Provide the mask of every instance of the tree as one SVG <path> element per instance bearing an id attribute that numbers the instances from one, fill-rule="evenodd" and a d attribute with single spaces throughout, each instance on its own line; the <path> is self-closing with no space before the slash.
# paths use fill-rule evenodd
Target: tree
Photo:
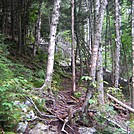
<path id="1" fill-rule="evenodd" d="M 120 17 L 121 19 L 120 13 L 119 6 L 120 8 L 119 0 L 115 0 L 115 34 L 116 32 L 115 42 L 116 46 L 115 44 L 115 48 L 114 63 L 114 71 L 113 76 L 114 74 L 113 78 L 114 76 L 114 85 L 117 89 L 119 84 L 119 80 L 120 74 L 119 75 L 120 72 L 120 64 L 119 66 L 120 58 L 120 52 L 121 40 L 120 31 L 121 25 L 121 21 Z"/>
<path id="2" fill-rule="evenodd" d="M 41 10 L 42 4 L 42 0 L 40 0 L 39 3 L 37 17 L 35 27 L 35 42 L 33 48 L 33 54 L 35 57 L 37 49 L 39 45 L 41 36 L 40 34 L 41 30 Z"/>
<path id="3" fill-rule="evenodd" d="M 97 64 L 97 83 L 98 95 L 98 99 L 100 100 L 98 100 L 100 104 L 104 104 L 104 95 L 103 80 L 103 73 L 102 58 L 102 47 L 101 43 L 100 43 L 98 55 Z"/>
<path id="4" fill-rule="evenodd" d="M 95 19 L 94 24 L 95 22 L 94 33 L 94 38 L 92 48 L 91 60 L 90 71 L 90 77 L 92 78 L 91 83 L 92 81 L 92 85 L 95 81 L 96 73 L 97 62 L 98 56 L 98 52 L 101 39 L 102 26 L 103 22 L 104 14 L 107 3 L 107 0 L 102 1 L 102 2 L 101 4 L 99 0 L 96 0 L 95 7 L 95 16 L 94 21 Z M 82 109 L 83 111 L 87 109 L 89 101 L 92 96 L 92 89 L 90 88 L 87 89 L 86 98 Z"/>
<path id="5" fill-rule="evenodd" d="M 72 0 L 72 15 L 71 13 L 72 19 L 72 29 L 71 27 L 72 31 L 72 48 L 71 53 L 72 57 L 71 55 L 72 59 L 72 93 L 74 93 L 76 89 L 75 76 L 76 78 L 75 73 L 75 54 L 74 49 L 75 51 L 75 45 L 74 32 L 74 0 Z"/>
<path id="6" fill-rule="evenodd" d="M 50 38 L 48 52 L 48 56 L 47 69 L 45 81 L 43 85 L 40 89 L 43 90 L 45 88 L 47 88 L 51 89 L 52 76 L 53 74 L 54 60 L 55 44 L 56 37 L 57 27 L 60 15 L 60 12 L 59 12 L 61 0 L 54 0 L 54 5 L 52 17 L 50 29 Z"/>
<path id="7" fill-rule="evenodd" d="M 133 65 L 132 74 L 133 74 L 132 81 L 132 88 L 131 99 L 131 104 L 133 109 L 134 107 L 134 1 L 132 1 L 132 61 Z"/>

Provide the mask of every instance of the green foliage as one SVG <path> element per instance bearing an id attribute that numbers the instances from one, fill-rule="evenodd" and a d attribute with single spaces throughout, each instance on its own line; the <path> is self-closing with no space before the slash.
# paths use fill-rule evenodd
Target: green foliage
<path id="1" fill-rule="evenodd" d="M 92 99 L 90 99 L 89 102 L 90 105 L 98 103 L 95 101 L 97 100 Z"/>
<path id="2" fill-rule="evenodd" d="M 45 74 L 44 70 L 39 70 L 37 73 L 37 74 L 39 77 L 40 78 L 45 79 Z"/>
<path id="3" fill-rule="evenodd" d="M 59 89 L 61 82 L 61 78 L 60 74 L 56 73 L 53 74 L 52 88 L 54 91 L 58 91 L 56 90 Z"/>
<path id="4" fill-rule="evenodd" d="M 16 102 L 14 101 L 20 100 L 24 100 L 24 98 L 27 94 L 26 90 L 28 90 L 30 88 L 31 88 L 27 80 L 22 77 L 17 77 L 19 78 L 11 78 L 13 79 L 3 81 L 2 85 L 1 83 L 0 92 L 0 116 L 1 122 L 4 122 L 4 127 L 8 128 L 12 127 L 17 124 L 20 118 L 21 112 L 20 107 L 14 103 Z M 25 90 L 23 89 L 27 89 Z"/>
<path id="5" fill-rule="evenodd" d="M 81 80 L 87 81 L 90 85 L 91 86 L 95 88 L 97 87 L 97 81 L 92 82 L 92 78 L 88 76 L 82 76 Z"/>
<path id="6" fill-rule="evenodd" d="M 66 41 L 71 43 L 71 38 L 70 34 L 71 36 L 71 31 L 70 30 L 66 30 L 64 31 L 59 33 L 59 36 L 62 36 L 59 38 L 62 38 Z"/>
<path id="7" fill-rule="evenodd" d="M 1 52 L 0 59 L 0 97 L 0 121 L 2 125 L 3 128 L 4 126 L 4 129 L 13 129 L 13 127 L 17 124 L 20 119 L 21 114 L 21 110 L 20 106 L 15 103 L 17 101 L 23 101 L 26 95 L 27 95 L 27 91 L 32 88 L 32 84 L 29 82 L 28 81 L 29 78 L 27 77 L 31 75 L 29 70 L 25 69 L 24 68 L 23 66 L 16 64 L 6 58 L 6 57 L 8 53 L 7 46 L 2 43 L 0 45 L 0 54 Z"/>
<path id="8" fill-rule="evenodd" d="M 33 78 L 32 82 L 34 87 L 38 87 L 37 88 L 42 86 L 44 82 L 44 79 L 37 78 Z"/>
<path id="9" fill-rule="evenodd" d="M 11 70 L 9 70 L 7 65 L 2 63 L 0 63 L 0 73 L 1 71 L 0 76 L 0 86 L 3 82 L 4 79 L 6 81 L 13 77 L 13 72 L 12 74 Z"/>
<path id="10" fill-rule="evenodd" d="M 120 88 L 110 87 L 109 87 L 107 91 L 107 93 L 109 93 L 115 96 L 119 99 L 123 98 L 124 97 L 122 93 L 122 90 Z"/>
<path id="11" fill-rule="evenodd" d="M 30 34 L 28 34 L 26 38 L 26 44 L 29 44 L 27 45 L 32 44 L 35 42 L 35 38 L 34 35 Z"/>
<path id="12" fill-rule="evenodd" d="M 92 78 L 88 76 L 82 76 L 81 80 L 86 80 L 84 81 L 92 80 Z"/>
<path id="13" fill-rule="evenodd" d="M 82 93 L 80 92 L 75 92 L 74 95 L 78 100 L 82 95 Z"/>
<path id="14" fill-rule="evenodd" d="M 36 60 L 42 62 L 47 61 L 48 56 L 49 55 L 40 49 L 38 49 L 38 54 L 36 59 L 38 59 Z"/>
<path id="15" fill-rule="evenodd" d="M 34 87 L 41 87 L 43 85 L 45 77 L 45 71 L 43 70 L 38 70 L 34 73 L 34 77 L 33 77 L 31 82 L 33 83 Z"/>
<path id="16" fill-rule="evenodd" d="M 45 99 L 43 99 L 37 96 L 33 96 L 33 100 L 40 111 L 44 111 L 42 112 L 46 111 L 45 106 L 44 108 L 45 104 Z"/>

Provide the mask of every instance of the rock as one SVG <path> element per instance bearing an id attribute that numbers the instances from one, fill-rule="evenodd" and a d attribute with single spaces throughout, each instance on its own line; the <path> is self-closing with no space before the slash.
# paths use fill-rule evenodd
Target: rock
<path id="1" fill-rule="evenodd" d="M 30 110 L 26 115 L 26 119 L 33 120 L 35 118 L 35 114 L 33 110 Z"/>
<path id="2" fill-rule="evenodd" d="M 30 130 L 29 134 L 59 134 L 55 132 L 57 131 L 52 131 L 50 128 L 50 126 L 42 124 L 43 123 L 38 123 L 37 126 L 36 124 L 34 128 Z"/>
<path id="3" fill-rule="evenodd" d="M 79 133 L 82 134 L 94 134 L 96 131 L 96 129 L 92 127 L 93 128 L 85 127 L 80 127 L 79 129 Z"/>
<path id="4" fill-rule="evenodd" d="M 25 132 L 28 126 L 28 122 L 21 122 L 18 124 L 17 131 L 19 134 L 20 134 Z"/>

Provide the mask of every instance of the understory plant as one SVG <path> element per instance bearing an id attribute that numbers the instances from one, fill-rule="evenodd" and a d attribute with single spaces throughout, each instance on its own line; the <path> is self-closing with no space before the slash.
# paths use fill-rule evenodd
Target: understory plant
<path id="1" fill-rule="evenodd" d="M 12 61 L 7 58 L 9 53 L 7 49 L 5 44 L 1 41 L 0 42 L 0 80 L 0 128 L 4 129 L 4 131 L 11 130 L 13 131 L 18 122 L 20 121 L 21 117 L 21 107 L 23 106 L 17 105 L 17 103 L 15 102 L 20 101 L 18 102 L 24 101 L 25 97 L 28 93 L 28 90 L 31 89 L 32 85 L 20 72 L 19 74 L 19 68 L 21 71 L 22 67 L 18 68 L 17 71 L 13 68 L 17 68 L 18 66 L 19 65 L 12 62 Z M 28 74 L 27 72 L 26 74 Z M 26 69 L 25 70 L 26 72 Z"/>

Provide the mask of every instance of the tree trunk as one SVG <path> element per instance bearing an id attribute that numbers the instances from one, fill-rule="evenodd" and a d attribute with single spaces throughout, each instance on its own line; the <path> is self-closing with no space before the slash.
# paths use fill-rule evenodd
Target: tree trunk
<path id="1" fill-rule="evenodd" d="M 76 38 L 76 40 L 77 44 L 75 58 L 76 56 L 75 60 L 75 62 L 77 58 L 77 54 L 80 54 L 78 55 L 80 62 L 80 79 L 83 75 L 83 64 L 82 57 L 81 44 L 79 36 L 80 38 L 80 23 L 79 25 L 80 21 L 80 20 L 78 16 L 76 15 L 79 14 L 81 11 L 81 1 L 79 1 L 79 3 L 78 14 L 77 11 L 76 4 L 75 5 L 75 21 L 76 19 L 75 24 Z M 76 3 L 76 1 L 76 0 L 75 1 L 74 3 Z"/>
<path id="2" fill-rule="evenodd" d="M 119 82 L 120 73 L 119 75 L 120 69 L 120 64 L 119 66 L 120 58 L 120 49 L 121 43 L 120 30 L 121 26 L 120 13 L 119 6 L 120 8 L 119 1 L 120 0 L 115 0 L 115 29 L 116 31 L 115 30 L 116 34 L 115 43 L 116 41 L 115 50 L 115 56 L 114 54 L 115 58 L 114 56 L 115 61 L 114 72 L 114 85 L 117 89 L 118 88 Z"/>
<path id="3" fill-rule="evenodd" d="M 35 42 L 33 48 L 33 55 L 36 56 L 36 52 L 38 48 L 39 42 L 40 44 L 40 40 L 41 34 L 40 36 L 41 24 L 41 10 L 42 4 L 42 0 L 40 0 L 39 3 L 38 12 L 35 26 Z"/>
<path id="4" fill-rule="evenodd" d="M 13 41 L 14 39 L 14 0 L 11 0 L 11 35 Z"/>
<path id="5" fill-rule="evenodd" d="M 18 45 L 19 53 L 21 53 L 22 45 L 22 35 L 21 37 L 22 33 L 22 16 L 21 18 L 22 14 L 22 2 L 19 0 L 18 0 L 18 4 L 20 8 L 19 7 L 18 18 Z"/>
<path id="6" fill-rule="evenodd" d="M 90 70 L 91 68 L 90 72 L 90 76 L 92 79 L 92 83 L 96 82 L 95 81 L 96 72 L 96 68 L 98 56 L 98 51 L 101 38 L 101 34 L 103 21 L 105 9 L 107 4 L 107 0 L 105 0 L 101 3 L 100 4 L 100 6 L 98 1 L 96 1 L 95 17 L 95 26 L 94 30 L 95 28 L 94 39 L 92 49 L 91 61 Z M 88 104 L 90 97 L 91 99 L 92 93 L 92 89 L 90 88 L 86 89 L 88 90 L 87 92 L 85 101 L 83 106 L 82 109 L 84 112 L 87 108 Z"/>
<path id="7" fill-rule="evenodd" d="M 2 6 L 2 34 L 5 34 L 5 18 L 6 16 L 5 13 L 6 15 L 5 11 L 5 7 L 6 9 L 5 4 L 6 4 L 5 0 L 2 0 L 3 5 Z"/>
<path id="8" fill-rule="evenodd" d="M 41 89 L 47 88 L 51 89 L 51 85 L 53 72 L 54 60 L 55 44 L 56 35 L 57 27 L 59 20 L 60 12 L 59 12 L 61 0 L 54 0 L 54 7 L 52 17 L 50 28 L 50 38 L 48 52 L 48 56 L 47 69 L 46 76 L 44 84 L 40 89 L 43 90 Z"/>
<path id="9" fill-rule="evenodd" d="M 134 1 L 132 1 L 132 59 L 133 67 L 132 71 L 133 75 L 132 80 L 132 86 L 131 99 L 131 104 L 133 109 L 134 107 Z"/>
<path id="10" fill-rule="evenodd" d="M 108 6 L 107 4 L 106 11 L 106 25 L 105 38 L 105 62 L 104 60 L 105 66 L 105 71 L 107 68 L 107 57 L 108 43 L 108 21 L 109 13 L 108 9 L 109 11 Z"/>
<path id="11" fill-rule="evenodd" d="M 75 51 L 74 53 L 75 45 L 74 32 L 74 0 L 72 0 L 72 15 L 71 13 L 72 21 L 72 28 L 71 26 L 72 32 L 72 48 L 71 52 L 72 62 L 72 93 L 74 93 L 76 89 L 75 76 L 76 78 L 75 73 Z"/>
<path id="12" fill-rule="evenodd" d="M 98 55 L 97 66 L 97 84 L 98 94 L 99 104 L 104 104 L 104 94 L 103 81 L 103 72 L 102 59 L 102 45 L 100 44 Z"/>

